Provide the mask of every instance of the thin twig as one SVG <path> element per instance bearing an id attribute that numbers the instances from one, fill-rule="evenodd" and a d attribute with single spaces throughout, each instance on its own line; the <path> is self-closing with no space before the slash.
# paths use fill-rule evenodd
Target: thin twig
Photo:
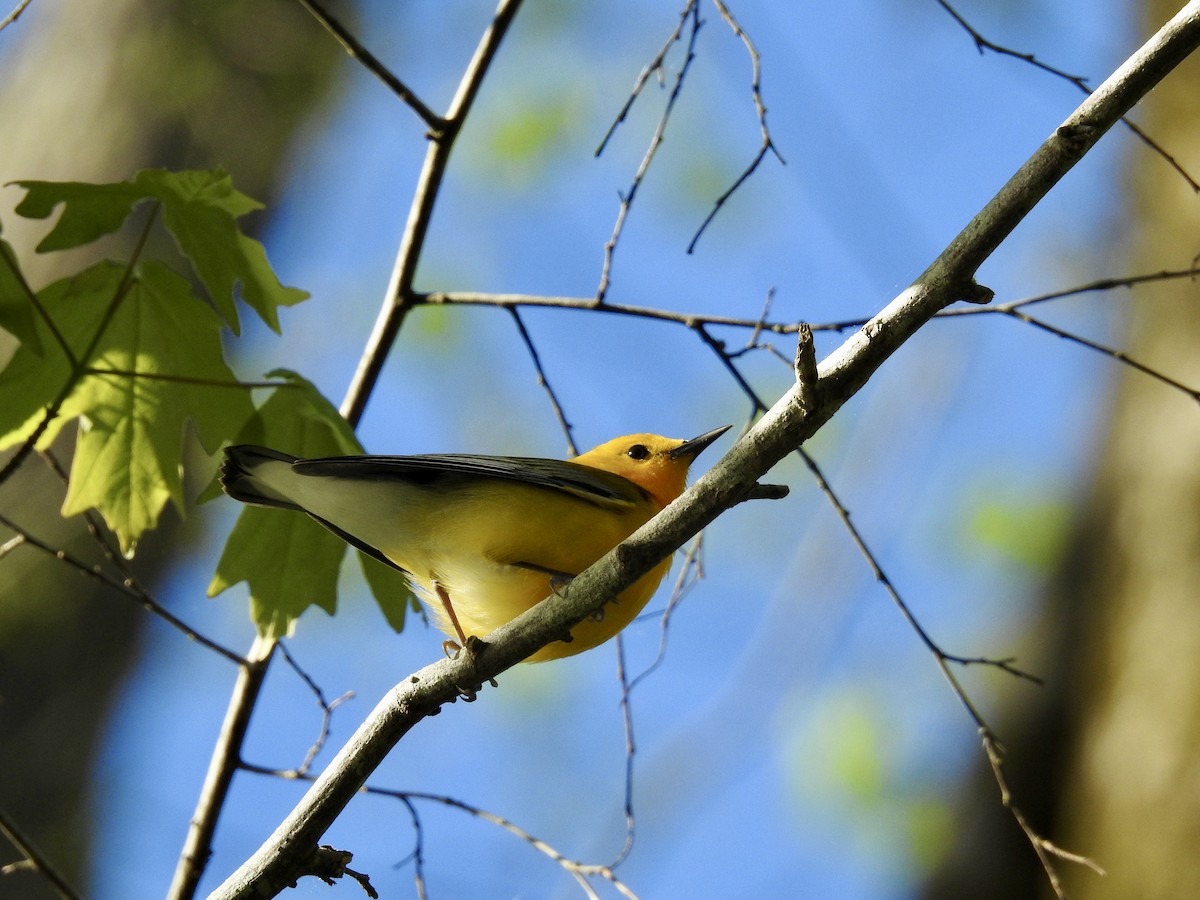
<path id="1" fill-rule="evenodd" d="M 586 863 L 569 858 L 544 841 L 504 817 L 448 796 L 422 792 L 396 791 L 368 786 L 363 791 L 372 794 L 410 800 L 424 800 L 462 811 L 495 825 L 507 831 L 553 861 L 574 877 L 589 897 L 598 897 L 586 880 L 587 877 L 600 877 L 607 881 L 625 897 L 636 900 L 636 896 L 616 875 L 611 866 Z"/>
<path id="2" fill-rule="evenodd" d="M 414 839 L 414 849 L 409 856 L 395 864 L 395 868 L 400 868 L 411 859 L 414 865 L 414 884 L 417 894 L 418 900 L 426 900 L 427 896 L 424 875 L 424 854 L 423 849 L 424 829 L 416 806 L 409 797 L 397 797 L 406 808 L 410 816 L 413 825 Z"/>
<path id="3" fill-rule="evenodd" d="M 593 302 L 596 307 L 603 306 L 610 285 L 613 256 L 623 230 L 626 219 L 640 187 L 664 137 L 665 131 L 689 69 L 695 58 L 696 41 L 704 20 L 700 19 L 698 3 L 689 3 L 691 24 L 685 57 L 676 76 L 666 103 L 641 162 L 626 193 L 620 195 L 620 204 L 612 232 L 604 247 L 604 253 L 600 279 Z"/>
<path id="4" fill-rule="evenodd" d="M 100 564 L 92 565 L 63 549 L 54 547 L 38 538 L 0 512 L 0 526 L 10 530 L 20 537 L 22 545 L 27 545 L 52 556 L 84 575 L 108 586 L 174 627 L 189 639 L 240 665 L 245 661 L 241 656 L 199 633 L 158 603 L 150 596 L 138 587 L 136 581 L 127 578 L 117 579 L 102 570 Z"/>
<path id="5" fill-rule="evenodd" d="M 452 291 L 427 292 L 412 295 L 413 305 L 448 306 L 452 305 L 509 308 L 517 307 L 561 309 L 571 311 L 596 311 L 594 297 Z M 623 304 L 607 303 L 599 311 L 616 315 L 670 322 L 692 327 L 696 324 L 751 329 L 757 333 L 766 332 L 779 335 L 797 334 L 804 323 L 771 321 L 762 316 L 754 318 L 679 312 L 667 309 Z M 1161 281 L 1200 276 L 1200 268 L 1193 266 L 1186 269 L 1170 270 L 1116 278 L 1107 278 L 1037 296 L 989 306 L 965 306 L 938 311 L 936 318 L 949 318 L 965 315 L 994 314 L 1007 308 L 1062 299 L 1084 293 L 1103 291 Z M 860 317 L 823 323 L 807 323 L 813 332 L 842 332 L 863 327 L 870 319 Z"/>
<path id="6" fill-rule="evenodd" d="M 660 619 L 659 644 L 654 660 L 629 682 L 627 692 L 631 692 L 664 662 L 666 655 L 670 621 L 674 613 L 692 586 L 703 578 L 703 563 L 702 559 L 703 531 L 693 538 L 684 554 L 684 560 L 666 605 L 662 611 L 642 615 L 647 617 L 651 616 Z"/>
<path id="7" fill-rule="evenodd" d="M 413 295 L 413 305 L 447 306 L 452 305 L 467 306 L 549 308 L 579 311 L 599 312 L 678 323 L 690 327 L 695 324 L 712 325 L 757 329 L 777 334 L 788 334 L 797 332 L 800 324 L 764 321 L 760 318 L 754 318 L 677 312 L 665 309 L 607 302 L 601 307 L 596 306 L 594 297 L 551 296 L 543 295 L 454 291 L 440 291 Z"/>
<path id="8" fill-rule="evenodd" d="M 1194 264 L 1187 269 L 1167 270 L 1130 276 L 1100 279 L 1071 287 L 989 306 L 969 306 L 943 310 L 938 316 L 947 318 L 962 315 L 985 313 L 995 314 L 1018 309 L 1028 306 L 1074 297 L 1086 293 L 1111 291 L 1120 288 L 1131 288 L 1141 285 L 1185 278 L 1194 279 L 1200 278 L 1200 268 Z"/>
<path id="9" fill-rule="evenodd" d="M 565 438 L 569 455 L 574 456 L 578 455 L 578 450 L 573 437 L 573 427 L 567 419 L 563 408 L 545 373 L 539 354 L 516 307 L 506 307 L 513 319 L 519 334 L 535 367 L 537 381 L 547 395 Z"/>
<path id="10" fill-rule="evenodd" d="M 623 634 L 619 632 L 616 636 L 617 677 L 621 692 L 620 703 L 625 739 L 625 760 L 623 809 L 626 831 L 623 846 L 609 865 L 609 869 L 614 870 L 628 857 L 634 846 L 636 830 L 633 796 L 634 784 L 634 762 L 636 754 L 636 744 L 634 734 L 630 686 L 627 675 Z"/>
<path id="11" fill-rule="evenodd" d="M 1053 862 L 1053 857 L 1085 866 L 1101 875 L 1105 875 L 1105 870 L 1089 858 L 1063 849 L 1041 835 L 1031 826 L 1021 810 L 1012 803 L 1012 797 L 1003 766 L 1003 749 L 989 730 L 980 728 L 979 735 L 1001 797 L 1002 804 L 1012 815 L 1036 853 L 1056 897 L 1065 898 L 1066 894 Z"/>
<path id="12" fill-rule="evenodd" d="M 413 859 L 417 872 L 418 897 L 425 897 L 423 870 L 424 852 L 423 827 L 415 801 L 431 802 L 463 812 L 497 826 L 523 841 L 535 850 L 555 862 L 574 878 L 588 897 L 598 898 L 586 878 L 599 877 L 607 881 L 625 897 L 636 900 L 636 896 L 615 874 L 615 864 L 608 865 L 587 863 L 567 857 L 545 841 L 505 817 L 449 796 L 425 792 L 397 790 L 368 784 L 362 787 L 362 793 L 399 800 L 404 804 L 414 825 L 415 841 L 414 851 L 396 864 L 398 868 Z M 249 773 L 311 782 L 316 779 L 311 774 L 295 775 L 294 770 L 278 771 L 251 765 L 242 767 Z"/>
<path id="13" fill-rule="evenodd" d="M 422 119 L 428 127 L 432 138 L 439 136 L 445 127 L 445 121 L 430 109 L 427 105 L 375 56 L 369 51 L 334 17 L 322 6 L 313 0 L 299 0 L 302 6 L 334 37 L 347 53 L 390 89 Z"/>
<path id="14" fill-rule="evenodd" d="M 691 239 L 686 252 L 692 254 L 701 236 L 728 200 L 757 169 L 770 151 L 780 163 L 786 166 L 786 162 L 774 144 L 767 125 L 766 116 L 767 111 L 761 95 L 761 57 L 754 43 L 722 0 L 712 0 L 722 18 L 742 42 L 751 60 L 752 70 L 751 94 L 759 124 L 761 141 L 759 149 L 751 161 L 728 189 L 717 198 L 712 209 L 703 221 Z"/>
<path id="15" fill-rule="evenodd" d="M 0 832 L 24 856 L 24 863 L 44 878 L 58 893 L 65 900 L 80 900 L 81 896 L 66 880 L 27 836 L 26 836 L 4 809 L 0 809 Z M 13 875 L 20 863 L 4 866 L 0 871 L 0 879 Z"/>
<path id="16" fill-rule="evenodd" d="M 309 748 L 302 762 L 294 771 L 298 776 L 307 774 L 316 758 L 326 743 L 331 731 L 332 714 L 337 707 L 354 696 L 353 692 L 344 693 L 332 701 L 327 700 L 323 691 L 315 681 L 297 662 L 284 643 L 280 642 L 277 646 L 286 663 L 302 680 L 313 694 L 323 714 L 318 737 Z"/>
<path id="17" fill-rule="evenodd" d="M 1185 394 L 1195 401 L 1200 402 L 1200 390 L 1192 388 L 1165 374 L 1129 356 L 1123 351 L 1112 348 L 1057 327 L 1020 311 L 1012 309 L 999 310 L 1008 316 L 1063 339 L 1107 356 L 1151 377 Z"/>
<path id="18" fill-rule="evenodd" d="M 634 104 L 652 75 L 657 75 L 660 85 L 666 81 L 663 72 L 666 57 L 672 48 L 681 38 L 685 23 L 698 4 L 698 0 L 688 0 L 679 16 L 679 20 L 674 29 L 653 59 L 641 70 L 627 99 L 594 152 L 595 157 L 601 156 L 618 128 L 626 119 Z"/>
<path id="19" fill-rule="evenodd" d="M 990 41 L 971 25 L 945 0 L 935 0 L 968 34 L 981 55 L 989 50 L 999 55 L 1007 56 L 1024 62 L 1072 84 L 1085 94 L 1091 94 L 1086 78 L 1072 74 L 1043 62 L 1031 53 L 1023 53 Z M 1138 138 L 1163 159 L 1183 178 L 1194 192 L 1200 192 L 1200 185 L 1182 166 L 1177 160 L 1127 117 L 1123 117 L 1119 120 Z"/>

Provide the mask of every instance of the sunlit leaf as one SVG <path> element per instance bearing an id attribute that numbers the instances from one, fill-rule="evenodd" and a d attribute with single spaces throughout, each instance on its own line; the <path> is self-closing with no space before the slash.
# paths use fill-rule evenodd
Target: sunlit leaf
<path id="1" fill-rule="evenodd" d="M 36 327 L 47 352 L 40 357 L 25 344 L 20 345 L 0 377 L 0 395 L 5 399 L 0 405 L 0 450 L 20 442 L 32 435 L 52 407 L 61 402 L 75 383 L 72 365 L 62 348 L 52 341 L 49 325 L 36 319 Z M 38 294 L 43 309 L 54 319 L 60 335 L 77 358 L 85 352 L 99 328 L 106 310 L 113 304 L 125 274 L 124 268 L 112 262 L 103 262 L 88 268 L 74 277 L 60 280 L 42 289 Z M 40 437 L 38 447 L 47 447 L 68 420 L 55 416 Z"/>
<path id="2" fill-rule="evenodd" d="M 15 209 L 20 215 L 35 219 L 47 218 L 61 204 L 59 220 L 37 248 L 40 253 L 83 245 L 119 229 L 138 203 L 149 200 L 160 202 L 164 224 L 194 268 L 219 313 L 237 334 L 240 326 L 234 298 L 240 296 L 274 331 L 279 332 L 278 307 L 296 304 L 308 296 L 306 292 L 282 285 L 270 267 L 262 244 L 242 233 L 235 220 L 261 206 L 258 202 L 235 190 L 228 174 L 220 170 L 171 172 L 156 169 L 140 171 L 131 181 L 106 184 L 30 181 L 16 182 L 27 194 Z"/>
<path id="3" fill-rule="evenodd" d="M 92 507 L 100 511 L 128 554 L 141 534 L 155 525 L 168 498 L 183 510 L 181 459 L 184 422 L 190 419 L 202 444 L 211 452 L 238 430 L 253 411 L 247 389 L 241 388 L 223 359 L 220 340 L 221 322 L 208 306 L 193 295 L 186 281 L 159 263 L 145 264 L 115 307 L 88 364 L 88 371 L 62 405 L 61 420 L 82 420 L 63 515 L 71 515 Z"/>
<path id="4" fill-rule="evenodd" d="M 27 192 L 15 210 L 21 216 L 32 219 L 46 219 L 60 204 L 64 207 L 56 224 L 36 248 L 39 253 L 68 249 L 90 243 L 103 236 L 117 231 L 127 219 L 135 205 L 147 197 L 129 182 L 98 184 L 73 182 L 19 181 L 15 183 Z"/>
<path id="5" fill-rule="evenodd" d="M 190 172 L 174 173 L 161 170 L 145 170 L 136 176 L 134 183 L 163 202 L 164 222 L 184 254 L 188 257 L 219 311 L 235 333 L 239 333 L 239 323 L 233 299 L 238 293 L 274 331 L 279 332 L 278 307 L 293 305 L 309 297 L 307 292 L 282 285 L 269 265 L 263 244 L 241 233 L 236 224 L 236 218 L 258 207 L 257 202 L 234 190 L 229 176 L 223 172 Z"/>

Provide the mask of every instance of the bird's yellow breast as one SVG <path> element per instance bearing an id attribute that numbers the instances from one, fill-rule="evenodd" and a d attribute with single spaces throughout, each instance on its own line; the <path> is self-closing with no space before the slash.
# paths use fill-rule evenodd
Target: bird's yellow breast
<path id="1" fill-rule="evenodd" d="M 656 513 L 659 506 L 648 498 L 636 504 L 598 504 L 564 492 L 523 484 L 481 481 L 422 506 L 420 535 L 405 527 L 403 539 L 383 540 L 376 546 L 406 572 L 443 632 L 454 633 L 435 591 L 436 583 L 451 597 L 456 615 L 466 635 L 483 636 L 554 593 L 554 572 L 569 579 L 584 570 Z M 646 604 L 670 566 L 669 559 L 622 593 L 616 602 L 606 607 L 598 621 L 588 620 L 572 629 L 572 643 L 555 642 L 531 657 L 534 662 L 576 653 L 604 642 L 628 624 Z M 410 498 L 408 518 L 414 513 Z"/>

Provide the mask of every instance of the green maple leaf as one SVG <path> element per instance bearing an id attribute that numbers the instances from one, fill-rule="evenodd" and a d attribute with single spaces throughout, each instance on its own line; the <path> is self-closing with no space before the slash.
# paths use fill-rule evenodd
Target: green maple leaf
<path id="1" fill-rule="evenodd" d="M 291 634 L 296 619 L 312 604 L 332 615 L 335 611 L 338 572 L 348 546 L 344 541 L 308 517 L 291 510 L 247 507 L 241 512 L 222 553 L 207 594 L 213 597 L 243 580 L 250 586 L 251 616 L 262 636 L 279 637 Z M 237 442 L 264 445 L 300 456 L 314 457 L 362 453 L 362 449 L 343 417 L 311 384 L 294 373 L 279 370 L 269 376 L 286 378 L 291 384 L 277 389 L 246 425 Z M 359 553 L 367 580 L 391 624 L 399 631 L 403 624 L 404 611 L 413 598 L 401 573 Z"/>
<path id="2" fill-rule="evenodd" d="M 50 345 L 50 350 L 40 357 L 23 342 L 0 375 L 0 395 L 6 399 L 0 406 L 0 450 L 26 440 L 50 417 L 37 443 L 39 449 L 46 448 L 68 420 L 54 414 L 75 386 L 76 376 L 74 365 L 44 319 L 38 318 L 35 323 L 41 344 Z M 105 314 L 121 287 L 126 270 L 114 263 L 105 262 L 93 266 L 73 277 L 55 282 L 38 292 L 39 303 L 56 324 L 58 333 L 74 359 L 79 359 L 100 327 Z"/>
<path id="3" fill-rule="evenodd" d="M 220 340 L 221 322 L 211 308 L 193 294 L 186 281 L 161 264 L 149 262 L 132 273 L 116 264 L 105 261 L 39 292 L 40 304 L 55 323 L 75 362 L 60 346 L 40 359 L 22 345 L 0 377 L 0 392 L 15 401 L 0 408 L 0 449 L 31 437 L 50 410 L 58 409 L 38 438 L 37 447 L 47 447 L 65 424 L 78 418 L 81 426 L 62 514 L 69 515 L 93 508 L 99 511 L 119 539 L 123 552 L 131 555 L 139 536 L 155 525 L 168 499 L 184 508 L 180 472 L 184 423 L 190 421 L 204 447 L 211 453 L 253 413 L 249 397 L 224 362 Z M 44 343 L 52 340 L 48 324 L 39 323 Z"/>
<path id="4" fill-rule="evenodd" d="M 64 208 L 55 226 L 36 247 L 37 252 L 43 253 L 83 246 L 119 229 L 128 217 L 137 203 L 147 198 L 130 183 L 93 184 L 78 182 L 56 182 L 27 181 L 15 183 L 26 190 L 26 197 L 14 208 L 18 214 L 28 219 L 46 219 L 60 203 Z"/>
<path id="5" fill-rule="evenodd" d="M 240 231 L 235 220 L 262 205 L 234 189 L 229 175 L 221 171 L 185 171 L 142 170 L 131 181 L 106 184 L 30 181 L 15 182 L 27 192 L 15 211 L 26 218 L 45 219 L 61 204 L 60 219 L 36 248 L 40 253 L 80 246 L 119 229 L 139 203 L 156 200 L 161 206 L 164 224 L 195 270 L 219 313 L 237 334 L 240 328 L 234 297 L 239 295 L 274 331 L 279 332 L 278 307 L 297 304 L 308 296 L 306 292 L 282 285 L 269 266 L 263 245 Z"/>
<path id="6" fill-rule="evenodd" d="M 262 206 L 234 189 L 230 178 L 225 172 L 167 172 L 163 170 L 144 170 L 133 181 L 163 203 L 165 225 L 174 237 L 181 251 L 189 258 L 221 314 L 235 333 L 240 333 L 233 298 L 239 287 L 242 298 L 277 333 L 281 332 L 276 309 L 301 302 L 309 296 L 307 292 L 281 285 L 269 264 L 263 244 L 241 233 L 234 219 Z"/>

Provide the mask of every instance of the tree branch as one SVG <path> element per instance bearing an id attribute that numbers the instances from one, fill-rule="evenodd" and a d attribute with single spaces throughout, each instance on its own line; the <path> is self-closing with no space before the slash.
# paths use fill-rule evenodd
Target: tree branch
<path id="1" fill-rule="evenodd" d="M 432 135 L 382 307 L 364 353 L 340 410 L 352 427 L 356 427 L 406 315 L 413 305 L 412 292 L 414 279 L 435 203 L 452 150 L 486 73 L 508 28 L 520 7 L 521 0 L 501 0 L 493 19 L 483 35 L 472 59 L 466 69 L 439 132 Z"/>
<path id="2" fill-rule="evenodd" d="M 211 842 L 234 775 L 241 761 L 241 749 L 276 643 L 273 639 L 255 637 L 245 662 L 241 667 L 209 766 L 167 896 L 171 900 L 183 900 L 193 897 L 211 853 Z"/>
<path id="3" fill-rule="evenodd" d="M 989 292 L 974 283 L 975 270 L 1056 183 L 1122 115 L 1200 44 L 1200 0 L 1193 0 L 1102 84 L 1043 144 L 915 282 L 818 365 L 819 389 L 813 393 L 794 385 L 729 451 L 678 500 L 572 581 L 569 586 L 490 634 L 485 641 L 471 641 L 455 659 L 439 660 L 391 689 L 265 844 L 213 894 L 213 898 L 269 897 L 291 884 L 324 833 L 396 743 L 421 720 L 462 696 L 472 698 L 485 682 L 555 639 L 617 594 L 723 512 L 743 499 L 766 472 L 810 437 L 842 407 L 898 348 L 944 307 L 958 299 L 982 300 Z"/>

